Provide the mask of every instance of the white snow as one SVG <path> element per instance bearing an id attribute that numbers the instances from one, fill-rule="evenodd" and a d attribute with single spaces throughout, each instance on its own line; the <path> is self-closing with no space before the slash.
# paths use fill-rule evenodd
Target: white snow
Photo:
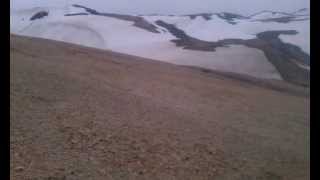
<path id="1" fill-rule="evenodd" d="M 252 22 L 246 19 L 238 20 L 236 25 L 230 24 L 216 15 L 212 15 L 212 20 L 206 20 L 200 16 L 192 20 L 189 16 L 142 16 L 149 22 L 155 25 L 161 33 L 153 33 L 137 27 L 133 26 L 133 22 L 120 20 L 115 18 L 91 15 L 81 16 L 64 16 L 64 14 L 86 12 L 81 8 L 70 7 L 60 8 L 54 8 L 46 7 L 44 8 L 35 8 L 27 10 L 16 10 L 11 12 L 10 19 L 10 29 L 11 33 L 57 40 L 103 49 L 108 49 L 119 52 L 172 63 L 182 65 L 188 65 L 217 70 L 222 71 L 245 74 L 260 78 L 271 79 L 282 79 L 278 72 L 274 67 L 266 58 L 263 52 L 257 49 L 245 47 L 246 46 L 234 45 L 229 47 L 217 48 L 215 52 L 210 52 L 190 50 L 186 50 L 176 46 L 169 40 L 177 39 L 163 28 L 155 24 L 155 21 L 161 20 L 171 24 L 175 24 L 179 28 L 185 31 L 188 35 L 202 40 L 211 41 L 215 41 L 229 38 L 246 39 L 255 38 L 257 33 L 269 30 L 296 30 L 300 32 L 296 35 L 281 35 L 280 38 L 286 42 L 296 44 L 309 54 L 310 48 L 309 44 L 310 40 L 308 21 L 298 21 L 289 23 L 261 22 Z M 49 15 L 43 18 L 32 21 L 28 19 L 41 10 L 49 11 Z"/>

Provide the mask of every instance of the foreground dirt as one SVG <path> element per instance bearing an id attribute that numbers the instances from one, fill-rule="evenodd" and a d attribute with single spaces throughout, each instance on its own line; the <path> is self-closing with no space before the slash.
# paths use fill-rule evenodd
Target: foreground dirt
<path id="1" fill-rule="evenodd" d="M 11 179 L 66 179 L 70 180 L 89 179 L 177 179 L 186 180 L 190 179 L 245 180 L 300 180 L 309 179 L 309 164 L 310 160 L 309 149 L 309 97 L 282 92 L 213 73 L 208 73 L 195 69 L 142 59 L 135 57 L 42 39 L 11 36 L 10 63 L 10 114 L 10 127 Z"/>

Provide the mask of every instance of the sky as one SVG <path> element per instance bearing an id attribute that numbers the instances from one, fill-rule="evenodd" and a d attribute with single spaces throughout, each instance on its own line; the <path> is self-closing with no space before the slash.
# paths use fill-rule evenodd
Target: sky
<path id="1" fill-rule="evenodd" d="M 249 15 L 264 10 L 269 10 L 291 12 L 303 8 L 309 8 L 310 4 L 310 0 L 10 0 L 10 9 L 17 9 L 30 8 L 38 6 L 48 6 L 63 7 L 68 4 L 76 3 L 90 7 L 100 11 L 127 14 L 189 14 L 193 13 L 216 12 L 221 12 L 223 11 L 237 13 L 245 15 Z"/>

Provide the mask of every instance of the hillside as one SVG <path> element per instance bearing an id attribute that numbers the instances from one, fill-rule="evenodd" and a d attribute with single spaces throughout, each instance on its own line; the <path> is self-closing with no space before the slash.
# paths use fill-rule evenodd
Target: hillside
<path id="1" fill-rule="evenodd" d="M 49 40 L 12 35 L 10 41 L 10 170 L 11 179 L 117 179 L 225 179 L 240 180 L 244 179 L 281 180 L 287 179 L 294 180 L 310 179 L 309 166 L 310 162 L 309 135 L 309 101 L 308 88 L 298 87 L 282 81 L 267 82 L 249 77 L 176 65 L 128 55 Z"/>
<path id="2" fill-rule="evenodd" d="M 63 8 L 43 7 L 37 7 L 30 9 L 13 10 L 10 15 L 10 30 L 13 34 L 50 39 L 103 49 L 171 63 L 179 65 L 194 66 L 207 69 L 245 75 L 260 79 L 283 80 L 300 86 L 309 86 L 310 82 L 310 19 L 305 8 L 292 13 L 265 11 L 256 13 L 248 17 L 228 12 L 179 15 L 146 15 L 118 14 L 98 11 L 89 7 L 75 4 Z"/>

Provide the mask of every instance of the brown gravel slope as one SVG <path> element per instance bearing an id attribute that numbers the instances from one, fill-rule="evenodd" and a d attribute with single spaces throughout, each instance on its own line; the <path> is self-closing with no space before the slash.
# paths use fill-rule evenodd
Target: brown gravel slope
<path id="1" fill-rule="evenodd" d="M 211 73 L 205 73 L 195 69 L 142 59 L 135 57 L 48 40 L 15 36 L 11 36 L 10 63 L 10 102 L 10 125 L 11 179 L 65 179 L 69 180 L 90 179 L 138 179 L 144 180 L 155 179 L 164 180 L 177 179 L 186 180 L 190 179 L 245 180 L 300 180 L 309 179 L 309 96 L 299 96 L 273 90 Z"/>

